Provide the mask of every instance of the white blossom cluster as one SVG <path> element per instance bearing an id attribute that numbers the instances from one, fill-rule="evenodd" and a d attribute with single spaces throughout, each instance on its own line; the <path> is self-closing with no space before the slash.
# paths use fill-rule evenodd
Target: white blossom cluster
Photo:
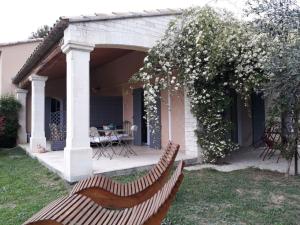
<path id="1" fill-rule="evenodd" d="M 203 155 L 205 160 L 213 163 L 238 147 L 232 141 L 230 135 L 232 128 L 231 122 L 225 119 L 226 110 L 230 107 L 233 92 L 241 95 L 245 99 L 267 79 L 263 72 L 263 66 L 267 56 L 264 50 L 265 37 L 254 33 L 248 27 L 225 12 L 217 12 L 210 7 L 188 9 L 181 17 L 171 23 L 164 37 L 150 50 L 144 61 L 144 65 L 132 80 L 142 82 L 145 92 L 145 103 L 148 119 L 157 121 L 157 109 L 156 105 L 159 98 L 159 94 L 161 90 L 169 89 L 173 92 L 184 86 L 191 101 L 191 109 L 198 121 L 200 127 L 196 131 L 198 138 L 198 142 L 204 150 Z"/>

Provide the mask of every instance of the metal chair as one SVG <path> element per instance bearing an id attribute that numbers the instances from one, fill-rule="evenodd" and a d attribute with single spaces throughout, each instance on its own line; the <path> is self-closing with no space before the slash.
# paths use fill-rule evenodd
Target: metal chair
<path id="1" fill-rule="evenodd" d="M 137 155 L 137 154 L 133 149 L 131 146 L 134 141 L 134 133 L 137 131 L 138 127 L 137 125 L 132 125 L 129 130 L 129 132 L 124 135 L 120 137 L 120 139 L 124 144 L 124 149 L 126 154 L 130 154 Z"/>
<path id="2" fill-rule="evenodd" d="M 106 150 L 109 146 L 110 148 L 111 143 L 109 138 L 105 136 L 100 136 L 100 135 L 96 127 L 90 127 L 90 143 L 96 145 L 97 147 L 97 148 L 93 156 L 93 158 L 97 156 L 98 154 L 98 159 L 102 156 L 107 157 L 107 156 L 111 159 L 112 159 L 112 155 L 110 155 L 108 151 L 105 154 L 105 148 Z"/>

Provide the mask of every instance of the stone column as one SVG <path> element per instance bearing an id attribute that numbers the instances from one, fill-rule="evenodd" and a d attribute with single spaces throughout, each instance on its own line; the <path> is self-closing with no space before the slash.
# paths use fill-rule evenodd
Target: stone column
<path id="1" fill-rule="evenodd" d="M 195 131 L 197 128 L 197 120 L 195 116 L 191 113 L 190 102 L 190 100 L 187 95 L 185 90 L 184 97 L 184 101 L 185 121 L 185 125 L 184 123 L 185 131 L 185 150 L 186 154 L 192 156 L 197 157 L 200 162 L 202 161 L 201 158 L 201 149 L 197 142 L 197 137 L 195 133 Z"/>
<path id="2" fill-rule="evenodd" d="M 29 80 L 31 81 L 32 85 L 32 98 L 31 105 L 32 103 L 31 110 L 31 128 L 30 149 L 32 153 L 36 150 L 37 146 L 41 146 L 42 148 L 46 148 L 45 127 L 45 83 L 47 79 L 47 77 L 39 76 L 34 74 L 30 76 Z"/>
<path id="3" fill-rule="evenodd" d="M 92 150 L 90 147 L 89 131 L 90 121 L 90 68 L 89 64 L 90 60 L 90 53 L 94 48 L 94 46 L 80 43 L 68 42 L 62 46 L 62 51 L 66 54 L 67 66 L 67 133 L 66 146 L 64 150 L 65 170 L 65 177 L 70 183 L 92 175 Z"/>
<path id="4" fill-rule="evenodd" d="M 19 123 L 20 127 L 18 131 L 18 142 L 19 144 L 23 144 L 27 143 L 27 139 L 26 124 L 26 99 L 28 91 L 23 89 L 16 89 L 16 98 L 19 102 L 21 104 L 21 108 L 19 114 Z"/>

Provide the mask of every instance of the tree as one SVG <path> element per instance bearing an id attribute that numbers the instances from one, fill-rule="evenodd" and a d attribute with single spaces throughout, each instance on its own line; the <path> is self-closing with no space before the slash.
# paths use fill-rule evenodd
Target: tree
<path id="1" fill-rule="evenodd" d="M 296 162 L 297 156 L 297 146 L 299 127 L 300 99 L 300 28 L 299 24 L 300 18 L 300 9 L 295 0 L 250 0 L 246 11 L 251 20 L 251 25 L 256 29 L 259 34 L 267 35 L 270 41 L 267 49 L 268 53 L 268 60 L 266 61 L 265 70 L 271 75 L 270 80 L 265 86 L 265 96 L 270 100 L 269 109 L 271 116 L 271 121 L 277 118 L 281 118 L 281 133 L 282 139 L 281 150 L 282 154 L 288 161 L 287 175 L 289 174 L 290 166 L 294 155 Z"/>
<path id="2" fill-rule="evenodd" d="M 50 32 L 51 29 L 50 28 L 48 25 L 44 25 L 44 26 L 38 28 L 36 32 L 32 32 L 31 36 L 28 38 L 32 39 L 39 38 L 43 38 L 47 36 Z"/>

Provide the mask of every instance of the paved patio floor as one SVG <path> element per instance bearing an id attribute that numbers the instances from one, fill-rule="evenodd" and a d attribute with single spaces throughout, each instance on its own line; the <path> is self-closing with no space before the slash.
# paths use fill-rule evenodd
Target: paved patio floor
<path id="1" fill-rule="evenodd" d="M 267 170 L 276 171 L 281 173 L 285 173 L 287 168 L 287 161 L 281 157 L 277 164 L 278 152 L 270 159 L 266 159 L 264 162 L 259 156 L 263 149 L 263 148 L 256 149 L 250 148 L 244 148 L 232 153 L 230 156 L 229 156 L 224 159 L 224 164 L 218 165 L 208 164 L 204 164 L 187 167 L 186 169 L 190 171 L 195 170 L 199 170 L 205 168 L 212 168 L 224 172 L 228 172 L 236 170 L 244 169 L 253 167 L 254 168 L 265 169 Z M 290 174 L 294 174 L 294 159 L 290 170 Z M 300 160 L 298 160 L 298 168 L 300 168 Z"/>
<path id="2" fill-rule="evenodd" d="M 106 157 L 100 157 L 98 160 L 97 157 L 93 158 L 93 174 L 104 174 L 109 176 L 122 175 L 131 173 L 137 171 L 147 170 L 155 164 L 157 163 L 163 153 L 163 150 L 155 150 L 150 148 L 146 146 L 134 146 L 134 149 L 137 155 L 132 155 L 131 154 L 129 158 L 122 155 L 114 155 L 113 160 Z M 32 157 L 37 158 L 40 162 L 51 170 L 55 172 L 62 177 L 64 173 L 64 151 L 50 151 L 46 153 L 29 153 L 29 145 L 22 145 L 22 146 Z M 179 151 L 178 155 L 176 160 L 185 160 L 187 164 L 196 164 L 196 158 L 186 155 L 183 151 Z M 117 153 L 121 150 L 116 147 L 115 149 Z M 46 148 L 49 149 L 49 147 Z"/>

